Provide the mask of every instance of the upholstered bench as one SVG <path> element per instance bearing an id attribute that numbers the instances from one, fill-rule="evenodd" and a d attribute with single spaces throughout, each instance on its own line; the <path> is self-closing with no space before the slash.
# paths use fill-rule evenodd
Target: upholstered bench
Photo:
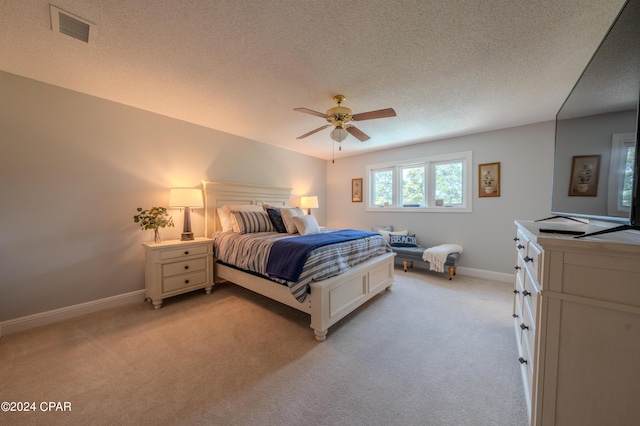
<path id="1" fill-rule="evenodd" d="M 409 234 L 407 230 L 393 232 L 393 226 L 389 225 L 382 226 L 373 226 L 371 231 L 380 233 L 389 243 L 392 249 L 396 254 L 394 262 L 398 264 L 402 263 L 405 272 L 414 266 L 431 270 L 442 273 L 448 271 L 449 281 L 456 274 L 457 262 L 464 248 L 457 244 L 443 244 L 427 248 L 418 245 L 415 234 Z"/>
<path id="2" fill-rule="evenodd" d="M 395 263 L 402 263 L 404 271 L 407 272 L 407 268 L 412 268 L 417 261 L 416 266 L 430 268 L 429 262 L 423 260 L 423 254 L 427 248 L 421 247 L 392 247 L 392 249 L 397 255 L 395 259 Z M 444 265 L 448 272 L 449 281 L 456 273 L 457 261 L 458 261 L 461 253 L 456 252 L 448 254 L 448 255 Z"/>

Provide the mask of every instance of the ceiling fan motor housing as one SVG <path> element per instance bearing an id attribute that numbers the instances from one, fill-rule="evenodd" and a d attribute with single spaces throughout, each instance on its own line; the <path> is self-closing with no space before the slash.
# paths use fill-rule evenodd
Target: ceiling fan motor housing
<path id="1" fill-rule="evenodd" d="M 327 121 L 337 126 L 342 126 L 343 124 L 352 120 L 352 109 L 340 106 L 329 109 L 326 113 L 327 117 Z"/>

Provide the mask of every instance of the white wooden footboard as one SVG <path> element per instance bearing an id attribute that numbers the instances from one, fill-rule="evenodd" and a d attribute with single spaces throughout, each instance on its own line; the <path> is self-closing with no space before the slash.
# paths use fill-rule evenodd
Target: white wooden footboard
<path id="1" fill-rule="evenodd" d="M 288 287 L 278 284 L 266 279 L 223 265 L 215 264 L 216 272 L 216 278 L 221 278 L 304 312 L 311 314 L 311 326 L 318 341 L 325 341 L 328 328 L 362 305 L 377 294 L 385 289 L 390 290 L 394 280 L 394 261 L 395 253 L 386 253 L 355 266 L 345 273 L 326 280 L 311 283 L 311 292 L 302 303 L 297 301 L 291 294 Z"/>
<path id="2" fill-rule="evenodd" d="M 322 341 L 326 339 L 328 328 L 366 302 L 384 289 L 390 290 L 394 280 L 394 261 L 395 253 L 388 253 L 371 259 L 352 268 L 348 271 L 330 279 L 311 283 L 311 328 L 313 328 L 317 340 Z"/>

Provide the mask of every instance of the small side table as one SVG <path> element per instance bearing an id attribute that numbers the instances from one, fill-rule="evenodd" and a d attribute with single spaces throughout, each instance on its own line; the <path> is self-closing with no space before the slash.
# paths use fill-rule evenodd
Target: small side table
<path id="1" fill-rule="evenodd" d="M 172 240 L 155 243 L 144 243 L 146 260 L 145 269 L 145 295 L 152 302 L 155 309 L 159 309 L 162 305 L 163 299 L 198 289 L 204 288 L 207 294 L 211 293 L 213 284 L 212 251 L 213 239 L 200 237 L 190 241 Z"/>

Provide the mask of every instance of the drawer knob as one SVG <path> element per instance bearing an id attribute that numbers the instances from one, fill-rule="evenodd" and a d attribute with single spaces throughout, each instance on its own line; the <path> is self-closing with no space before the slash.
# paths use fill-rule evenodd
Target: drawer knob
<path id="1" fill-rule="evenodd" d="M 189 282 L 189 281 L 187 278 L 185 281 L 185 284 L 188 284 Z"/>
<path id="2" fill-rule="evenodd" d="M 520 240 L 517 236 L 516 238 L 515 236 L 514 241 L 516 241 L 516 242 Z"/>
<path id="3" fill-rule="evenodd" d="M 528 326 L 523 323 L 521 323 L 520 328 L 523 330 L 528 330 L 529 328 L 529 326 Z"/>
<path id="4" fill-rule="evenodd" d="M 534 258 L 533 257 L 525 256 L 524 261 L 527 262 L 533 262 L 534 260 Z"/>
<path id="5" fill-rule="evenodd" d="M 517 265 L 513 268 L 516 270 L 520 270 L 521 268 L 521 267 Z"/>
<path id="6" fill-rule="evenodd" d="M 524 245 L 518 244 L 517 247 L 519 249 L 524 249 L 525 247 Z"/>
<path id="7" fill-rule="evenodd" d="M 185 265 L 184 268 L 185 270 L 189 269 L 189 265 Z"/>
<path id="8" fill-rule="evenodd" d="M 519 316 L 519 315 L 515 313 L 513 314 L 512 315 L 513 318 L 518 318 Z"/>
<path id="9" fill-rule="evenodd" d="M 519 294 L 520 292 L 520 291 L 516 289 L 515 288 L 513 292 L 516 294 Z"/>
<path id="10" fill-rule="evenodd" d="M 517 360 L 522 364 L 528 364 L 528 361 L 522 357 L 521 357 Z"/>
<path id="11" fill-rule="evenodd" d="M 531 296 L 532 293 L 526 290 L 524 290 L 523 293 L 524 296 Z"/>
<path id="12" fill-rule="evenodd" d="M 189 254 L 189 251 L 185 251 L 184 254 L 187 255 Z"/>

